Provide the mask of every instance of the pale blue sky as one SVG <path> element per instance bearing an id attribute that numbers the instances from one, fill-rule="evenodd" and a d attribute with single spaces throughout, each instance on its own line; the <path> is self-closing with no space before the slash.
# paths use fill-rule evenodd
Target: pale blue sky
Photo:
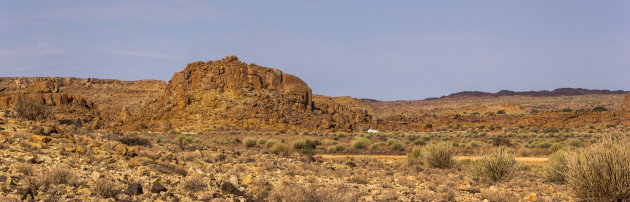
<path id="1" fill-rule="evenodd" d="M 391 100 L 435 97 L 466 90 L 495 92 L 499 90 L 549 90 L 562 87 L 578 87 L 594 89 L 630 89 L 630 1 L 400 1 L 181 1 L 1 1 L 0 6 L 0 76 L 62 76 L 112 78 L 125 80 L 154 79 L 168 80 L 174 72 L 181 71 L 188 62 L 215 60 L 234 53 L 244 62 L 277 68 L 300 77 L 310 85 L 314 93 L 332 96 L 348 96 Z"/>

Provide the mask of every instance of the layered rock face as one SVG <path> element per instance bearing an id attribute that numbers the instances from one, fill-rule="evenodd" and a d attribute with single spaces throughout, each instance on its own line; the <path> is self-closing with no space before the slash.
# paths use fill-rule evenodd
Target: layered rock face
<path id="1" fill-rule="evenodd" d="M 356 130 L 360 124 L 367 124 L 370 119 L 365 111 L 340 109 L 344 106 L 331 107 L 322 105 L 325 109 L 316 108 L 313 101 L 311 88 L 298 77 L 284 73 L 279 70 L 241 62 L 236 56 L 229 56 L 221 60 L 204 62 L 196 62 L 188 64 L 184 70 L 174 74 L 166 89 L 156 101 L 151 104 L 135 117 L 135 125 L 129 125 L 130 129 L 151 130 L 168 130 L 172 128 L 187 131 L 195 131 L 231 129 L 267 130 L 271 131 L 286 130 L 298 131 L 305 130 L 344 130 L 349 131 Z"/>

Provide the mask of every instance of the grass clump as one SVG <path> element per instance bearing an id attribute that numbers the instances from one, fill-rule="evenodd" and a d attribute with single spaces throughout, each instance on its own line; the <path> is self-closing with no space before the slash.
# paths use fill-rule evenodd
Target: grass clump
<path id="1" fill-rule="evenodd" d="M 282 143 L 275 143 L 277 144 L 273 144 L 269 149 L 270 152 L 277 155 L 284 154 L 284 155 L 288 154 L 288 146 L 286 144 Z"/>
<path id="2" fill-rule="evenodd" d="M 422 164 L 423 160 L 423 156 L 422 152 L 423 152 L 422 148 L 414 148 L 407 156 L 407 160 L 409 164 Z"/>
<path id="3" fill-rule="evenodd" d="M 277 141 L 273 140 L 270 140 L 265 143 L 265 148 L 270 149 L 273 145 L 277 144 Z"/>
<path id="4" fill-rule="evenodd" d="M 606 138 L 600 142 L 592 145 L 586 148 L 581 148 L 567 157 L 567 165 L 566 180 L 569 188 L 574 194 L 578 198 L 589 201 L 620 201 L 630 199 L 630 146 L 628 148 L 629 138 L 620 139 Z"/>
<path id="5" fill-rule="evenodd" d="M 343 145 L 339 145 L 339 144 L 337 145 L 331 146 L 327 148 L 327 151 L 330 153 L 337 153 L 342 152 L 346 149 L 345 148 Z"/>
<path id="6" fill-rule="evenodd" d="M 361 137 L 360 137 L 358 138 L 357 138 L 351 143 L 353 148 L 360 149 L 364 149 L 368 148 L 368 147 L 371 143 L 369 139 Z"/>
<path id="7" fill-rule="evenodd" d="M 182 183 L 181 181 L 181 189 L 189 192 L 196 192 L 204 190 L 207 186 L 202 177 L 195 175 L 191 176 L 189 176 L 183 179 Z"/>
<path id="8" fill-rule="evenodd" d="M 97 180 L 96 181 L 92 190 L 94 194 L 102 198 L 112 198 L 116 196 L 117 194 L 121 192 L 121 188 L 114 182 L 110 180 L 102 178 Z"/>
<path id="9" fill-rule="evenodd" d="M 254 138 L 246 138 L 243 141 L 243 145 L 244 143 L 245 147 L 249 148 L 254 147 L 257 145 L 258 140 Z"/>
<path id="10" fill-rule="evenodd" d="M 490 179 L 493 181 L 502 181 L 510 179 L 520 167 L 513 154 L 505 147 L 501 147 L 485 154 L 479 159 L 473 163 L 471 167 L 473 172 L 476 176 L 485 177 Z"/>
<path id="11" fill-rule="evenodd" d="M 561 149 L 550 155 L 548 161 L 543 167 L 543 177 L 546 181 L 560 183 L 566 183 L 566 173 L 568 169 L 567 159 L 571 154 L 571 150 L 566 148 Z"/>
<path id="12" fill-rule="evenodd" d="M 442 168 L 440 169 L 450 168 L 454 166 L 455 162 L 452 158 L 454 154 L 451 143 L 445 142 L 440 142 L 440 143 L 428 145 L 424 147 L 423 152 L 424 160 L 425 164 L 430 166 L 434 168 Z"/>
<path id="13" fill-rule="evenodd" d="M 123 136 L 117 140 L 123 144 L 131 146 L 148 146 L 148 147 L 152 146 L 151 141 L 150 139 L 142 137 L 135 135 L 133 135 L 129 136 Z"/>

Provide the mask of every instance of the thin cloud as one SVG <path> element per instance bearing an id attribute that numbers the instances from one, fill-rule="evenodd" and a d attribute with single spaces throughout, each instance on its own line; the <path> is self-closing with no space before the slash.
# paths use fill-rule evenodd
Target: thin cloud
<path id="1" fill-rule="evenodd" d="M 102 51 L 116 55 L 128 56 L 141 57 L 155 58 L 166 59 L 178 59 L 178 57 L 170 56 L 170 55 L 151 53 L 135 51 L 120 50 L 112 49 L 107 49 L 103 48 L 98 50 Z"/>

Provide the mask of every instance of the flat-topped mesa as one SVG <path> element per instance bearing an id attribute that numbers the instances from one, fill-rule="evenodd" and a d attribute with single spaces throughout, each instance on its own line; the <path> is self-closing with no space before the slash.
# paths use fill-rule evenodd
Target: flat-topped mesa
<path id="1" fill-rule="evenodd" d="M 185 95 L 191 92 L 202 90 L 217 90 L 221 92 L 228 90 L 239 92 L 246 91 L 257 91 L 262 90 L 275 91 L 290 95 L 290 102 L 297 103 L 299 108 L 308 109 L 312 109 L 313 105 L 311 88 L 303 81 L 299 78 L 293 75 L 284 73 L 277 69 L 263 67 L 253 64 L 247 64 L 238 60 L 237 56 L 228 56 L 220 60 L 204 62 L 197 62 L 189 63 L 183 71 L 174 74 L 168 85 L 169 92 L 178 95 Z"/>

